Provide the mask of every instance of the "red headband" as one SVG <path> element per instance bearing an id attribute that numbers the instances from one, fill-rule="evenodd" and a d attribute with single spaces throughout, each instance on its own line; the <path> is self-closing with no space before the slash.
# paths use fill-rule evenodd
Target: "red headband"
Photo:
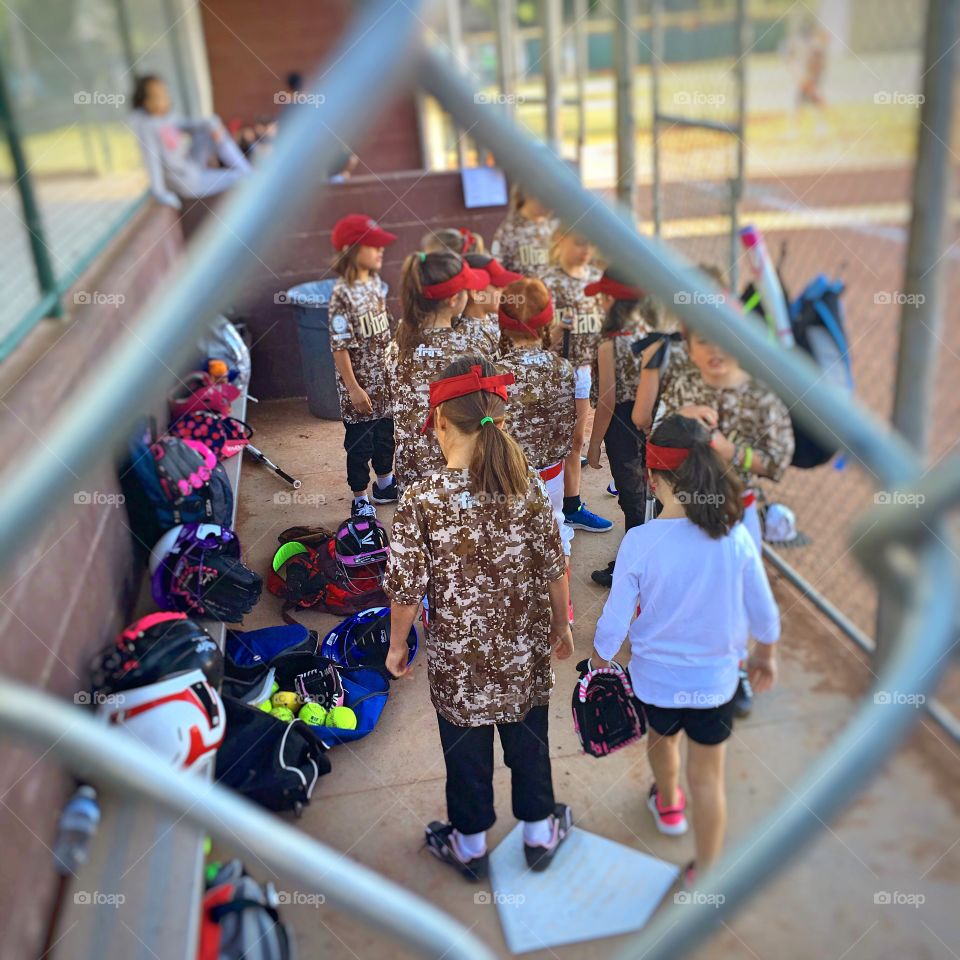
<path id="1" fill-rule="evenodd" d="M 442 300 L 453 296 L 463 290 L 483 290 L 490 286 L 490 276 L 483 270 L 471 268 L 467 262 L 463 261 L 459 272 L 450 279 L 438 283 L 422 286 L 421 291 L 424 297 L 431 300 Z"/>
<path id="2" fill-rule="evenodd" d="M 506 387 L 516 382 L 512 373 L 489 376 L 482 376 L 482 366 L 474 365 L 467 373 L 432 382 L 430 386 L 430 413 L 420 433 L 425 433 L 433 424 L 433 417 L 436 407 L 447 401 L 481 391 L 494 394 L 506 402 L 508 398 Z"/>
<path id="3" fill-rule="evenodd" d="M 550 324 L 554 315 L 554 310 L 551 298 L 543 310 L 523 321 L 513 317 L 504 311 L 502 303 L 498 310 L 498 319 L 501 327 L 510 330 L 515 330 L 535 334 L 538 329 Z"/>
<path id="4" fill-rule="evenodd" d="M 649 442 L 646 445 L 646 465 L 649 470 L 675 471 L 684 463 L 690 454 L 690 448 L 679 448 L 659 446 Z"/>
<path id="5" fill-rule="evenodd" d="M 640 289 L 620 282 L 605 273 L 598 281 L 585 285 L 584 294 L 588 296 L 594 296 L 601 293 L 607 294 L 616 300 L 636 301 L 643 298 L 644 292 Z"/>
<path id="6" fill-rule="evenodd" d="M 463 239 L 462 248 L 462 254 L 466 254 L 474 242 L 474 235 L 468 228 L 463 227 L 459 228 L 459 231 Z"/>

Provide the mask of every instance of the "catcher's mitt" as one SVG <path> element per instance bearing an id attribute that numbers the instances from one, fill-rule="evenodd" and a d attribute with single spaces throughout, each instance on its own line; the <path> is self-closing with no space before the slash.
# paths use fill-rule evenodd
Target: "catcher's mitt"
<path id="1" fill-rule="evenodd" d="M 231 623 L 240 621 L 259 600 L 262 589 L 262 577 L 241 563 L 239 542 L 234 532 L 212 524 L 187 524 L 168 533 L 165 537 L 175 536 L 175 541 L 169 550 L 160 549 L 153 568 L 152 583 L 154 599 L 163 609 L 180 611 L 193 615 Z"/>
<path id="2" fill-rule="evenodd" d="M 324 667 L 306 671 L 296 676 L 294 680 L 295 690 L 304 702 L 316 702 L 328 710 L 332 707 L 343 705 L 345 694 L 339 671 L 332 663 Z"/>

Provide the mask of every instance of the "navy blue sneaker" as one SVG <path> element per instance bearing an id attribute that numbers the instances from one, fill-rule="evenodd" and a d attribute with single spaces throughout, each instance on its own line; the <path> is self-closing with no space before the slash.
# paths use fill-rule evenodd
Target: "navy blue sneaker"
<path id="1" fill-rule="evenodd" d="M 387 485 L 381 488 L 378 481 L 374 481 L 372 488 L 372 499 L 374 503 L 379 505 L 395 503 L 399 498 L 398 490 L 395 478 Z"/>
<path id="2" fill-rule="evenodd" d="M 608 532 L 613 526 L 613 522 L 589 511 L 585 504 L 583 502 L 576 511 L 564 512 L 565 522 L 569 526 L 591 532 Z"/>
<path id="3" fill-rule="evenodd" d="M 606 488 L 606 493 L 610 496 L 614 497 L 618 497 L 619 495 L 618 491 L 613 481 L 611 481 Z"/>

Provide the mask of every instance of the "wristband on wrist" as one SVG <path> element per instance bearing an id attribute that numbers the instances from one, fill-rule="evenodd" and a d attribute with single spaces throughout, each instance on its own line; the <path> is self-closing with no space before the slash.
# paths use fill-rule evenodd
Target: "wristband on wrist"
<path id="1" fill-rule="evenodd" d="M 752 446 L 747 446 L 744 453 L 743 460 L 743 469 L 746 473 L 750 471 L 753 463 L 753 456 L 754 452 Z"/>

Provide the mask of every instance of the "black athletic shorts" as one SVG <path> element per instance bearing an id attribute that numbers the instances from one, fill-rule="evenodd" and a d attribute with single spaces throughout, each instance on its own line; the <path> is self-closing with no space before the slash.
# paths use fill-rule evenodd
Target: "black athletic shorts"
<path id="1" fill-rule="evenodd" d="M 671 736 L 683 730 L 691 740 L 702 745 L 716 745 L 726 741 L 732 732 L 734 715 L 734 696 L 726 703 L 712 708 L 697 708 L 687 707 L 669 708 L 651 705 L 646 703 L 642 704 L 649 727 L 662 736 Z"/>

